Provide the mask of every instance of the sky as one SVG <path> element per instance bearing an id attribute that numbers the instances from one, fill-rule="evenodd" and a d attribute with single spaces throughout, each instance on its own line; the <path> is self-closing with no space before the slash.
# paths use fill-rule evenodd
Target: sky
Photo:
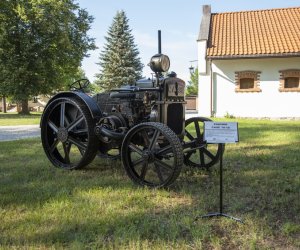
<path id="1" fill-rule="evenodd" d="M 158 30 L 161 30 L 162 49 L 162 53 L 168 55 L 171 62 L 170 71 L 176 72 L 178 77 L 188 82 L 190 77 L 189 66 L 197 67 L 197 41 L 202 15 L 202 5 L 211 5 L 212 13 L 266 9 L 277 8 L 300 7 L 300 0 L 253 0 L 249 1 L 235 0 L 167 0 L 90 0 L 75 0 L 80 6 L 88 11 L 94 18 L 91 29 L 88 34 L 95 39 L 98 49 L 93 51 L 89 51 L 90 56 L 82 61 L 82 67 L 90 81 L 95 81 L 95 74 L 100 73 L 100 68 L 97 64 L 99 61 L 99 56 L 105 43 L 105 37 L 117 11 L 124 10 L 129 21 L 130 28 L 135 39 L 135 43 L 140 53 L 141 62 L 144 64 L 143 76 L 147 77 L 151 77 L 151 69 L 147 66 L 151 57 L 158 52 Z"/>

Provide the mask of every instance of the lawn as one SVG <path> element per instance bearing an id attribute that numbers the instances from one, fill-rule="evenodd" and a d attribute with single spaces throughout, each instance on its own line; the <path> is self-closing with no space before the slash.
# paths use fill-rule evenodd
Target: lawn
<path id="1" fill-rule="evenodd" d="M 11 113 L 2 113 L 1 111 L 0 116 L 0 126 L 5 126 L 24 125 L 31 125 L 38 124 L 40 123 L 41 113 L 39 112 L 33 112 L 29 115 L 19 115 L 19 114 L 15 112 Z"/>
<path id="2" fill-rule="evenodd" d="M 10 142 L 0 142 L 0 218 L 0 248 L 45 249 L 60 249 L 64 248 L 79 249 L 232 249 L 300 249 L 300 121 L 273 121 L 239 120 L 240 143 L 227 145 L 224 156 L 224 212 L 244 220 L 244 224 L 225 218 L 201 219 L 194 221 L 196 216 L 219 211 L 219 169 L 217 164 L 209 172 L 202 170 L 184 167 L 180 176 L 169 189 L 158 189 L 141 188 L 134 185 L 125 174 L 120 162 L 96 158 L 85 170 L 75 171 L 65 171 L 53 168 L 44 154 L 39 139 L 32 139 Z"/>

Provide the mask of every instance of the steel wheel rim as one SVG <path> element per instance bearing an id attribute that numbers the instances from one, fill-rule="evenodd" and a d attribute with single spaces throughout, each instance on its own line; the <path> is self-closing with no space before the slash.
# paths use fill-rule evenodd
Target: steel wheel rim
<path id="1" fill-rule="evenodd" d="M 72 169 L 77 167 L 85 156 L 87 149 L 89 140 L 89 136 L 87 124 L 87 121 L 83 113 L 77 105 L 68 100 L 59 100 L 45 118 L 46 123 L 45 134 L 43 135 L 46 147 L 46 152 L 55 165 L 68 169 Z"/>
<path id="2" fill-rule="evenodd" d="M 165 136 L 164 144 L 160 143 L 162 134 L 160 129 L 151 127 L 146 125 L 136 129 L 129 137 L 124 140 L 124 144 L 128 145 L 128 147 L 122 148 L 122 154 L 127 156 L 125 160 L 129 167 L 128 171 L 130 171 L 132 177 L 137 179 L 140 184 L 155 187 L 159 187 L 167 185 L 173 177 L 176 166 L 176 158 L 175 150 L 171 144 L 171 141 Z M 143 142 L 135 143 L 134 142 L 136 135 L 143 133 Z"/>
<path id="3" fill-rule="evenodd" d="M 185 132 L 186 133 L 185 140 L 187 142 L 196 142 L 193 144 L 197 147 L 201 147 L 194 150 L 184 154 L 184 160 L 186 165 L 194 167 L 206 168 L 207 169 L 212 166 L 218 162 L 220 157 L 222 148 L 220 144 L 208 144 L 203 141 L 204 121 L 211 121 L 211 119 L 199 117 L 195 117 L 197 118 L 192 118 L 186 121 Z"/>

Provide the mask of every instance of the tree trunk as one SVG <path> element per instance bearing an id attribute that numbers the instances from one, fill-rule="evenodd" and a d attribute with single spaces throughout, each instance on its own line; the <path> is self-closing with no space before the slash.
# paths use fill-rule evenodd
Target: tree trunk
<path id="1" fill-rule="evenodd" d="M 4 95 L 2 98 L 2 106 L 3 108 L 2 109 L 3 113 L 7 113 L 6 102 L 6 98 Z"/>
<path id="2" fill-rule="evenodd" d="M 21 114 L 25 115 L 30 114 L 29 109 L 28 103 L 28 99 L 24 100 L 21 101 L 22 110 L 18 113 Z"/>

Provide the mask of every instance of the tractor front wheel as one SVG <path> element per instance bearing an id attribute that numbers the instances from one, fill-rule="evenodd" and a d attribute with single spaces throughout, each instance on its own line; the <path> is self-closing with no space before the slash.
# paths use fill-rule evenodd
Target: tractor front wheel
<path id="1" fill-rule="evenodd" d="M 143 186 L 158 187 L 166 187 L 173 183 L 180 173 L 183 163 L 182 145 L 178 137 L 170 128 L 163 124 L 154 122 L 150 122 L 146 123 L 142 123 L 132 128 L 124 138 L 121 150 L 121 158 L 125 169 L 128 175 L 135 183 Z"/>

